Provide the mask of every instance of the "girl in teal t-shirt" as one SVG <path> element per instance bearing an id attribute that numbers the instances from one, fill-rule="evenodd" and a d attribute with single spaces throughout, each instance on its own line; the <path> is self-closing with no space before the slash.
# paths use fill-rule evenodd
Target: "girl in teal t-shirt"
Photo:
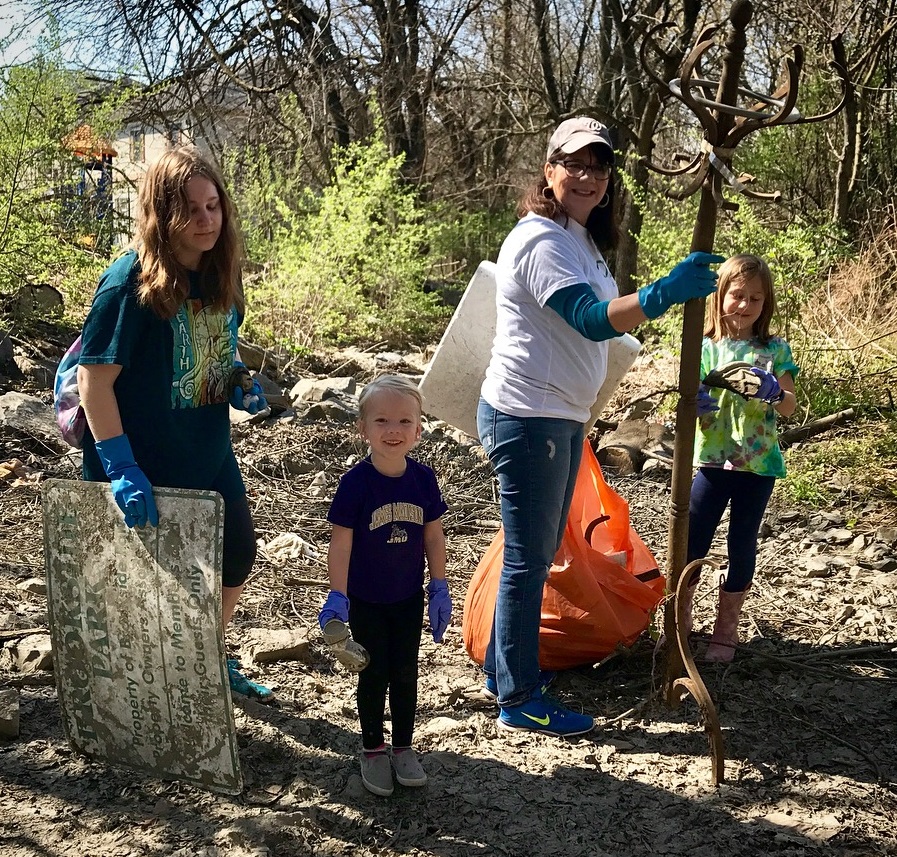
<path id="1" fill-rule="evenodd" d="M 129 527 L 156 526 L 159 520 L 152 487 L 216 490 L 224 500 L 221 605 L 223 625 L 230 621 L 256 556 L 255 532 L 245 487 L 231 444 L 229 406 L 255 413 L 267 406 L 257 381 L 251 391 L 244 389 L 237 350 L 237 331 L 244 309 L 240 275 L 242 244 L 232 201 L 217 170 L 194 146 L 172 147 L 150 165 L 141 186 L 135 248 L 118 259 L 103 273 L 83 328 L 77 387 L 88 424 L 83 447 L 83 476 L 88 481 L 110 481 L 112 494 Z M 243 676 L 233 658 L 226 661 L 232 691 L 264 700 L 272 699 L 272 690 Z"/>
<path id="2" fill-rule="evenodd" d="M 713 635 L 704 660 L 728 662 L 734 658 L 740 613 L 755 572 L 758 531 L 776 479 L 785 477 L 785 464 L 778 442 L 777 415 L 790 416 L 795 409 L 794 379 L 799 371 L 785 339 L 769 334 L 775 303 L 772 278 L 767 262 L 753 255 L 737 255 L 727 260 L 719 269 L 718 291 L 710 297 L 708 321 L 702 346 L 701 377 L 706 378 L 709 372 L 737 361 L 747 362 L 760 384 L 750 399 L 729 390 L 714 390 L 714 398 L 703 385 L 698 396 L 699 423 L 695 451 L 696 472 L 690 496 L 688 562 L 707 556 L 716 530 L 726 508 L 730 506 L 727 577 L 719 588 L 719 606 Z M 686 614 L 689 631 L 692 599 L 697 582 L 696 576 L 689 587 Z"/>

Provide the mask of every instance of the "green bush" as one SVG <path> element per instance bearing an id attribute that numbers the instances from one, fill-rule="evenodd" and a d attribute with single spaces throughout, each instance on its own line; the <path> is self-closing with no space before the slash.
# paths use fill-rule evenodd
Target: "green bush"
<path id="1" fill-rule="evenodd" d="M 774 330 L 790 340 L 802 329 L 802 310 L 815 291 L 824 285 L 826 273 L 839 261 L 847 257 L 851 251 L 843 232 L 832 222 L 817 224 L 795 219 L 783 224 L 776 223 L 774 206 L 767 203 L 758 205 L 743 201 L 736 212 L 720 211 L 713 251 L 727 257 L 740 253 L 750 253 L 763 257 L 770 266 L 774 278 L 777 304 L 777 317 L 774 321 Z M 648 283 L 664 275 L 689 252 L 697 211 L 698 194 L 683 201 L 674 201 L 658 194 L 651 194 L 639 240 L 639 266 L 641 283 Z M 669 345 L 678 347 L 681 328 L 681 310 L 675 309 L 643 327 Z M 773 209 L 765 212 L 771 219 L 762 219 L 764 209 Z"/>
<path id="2" fill-rule="evenodd" d="M 260 180 L 246 184 L 238 192 L 251 260 L 258 263 L 259 273 L 247 280 L 248 330 L 251 335 L 292 349 L 329 344 L 381 344 L 392 347 L 431 340 L 449 312 L 436 295 L 423 289 L 444 249 L 447 233 L 434 211 L 421 203 L 413 188 L 401 176 L 402 157 L 391 157 L 379 130 L 369 142 L 334 151 L 334 177 L 318 194 L 299 186 L 288 168 L 282 181 L 271 161 L 263 156 L 256 173 Z"/>

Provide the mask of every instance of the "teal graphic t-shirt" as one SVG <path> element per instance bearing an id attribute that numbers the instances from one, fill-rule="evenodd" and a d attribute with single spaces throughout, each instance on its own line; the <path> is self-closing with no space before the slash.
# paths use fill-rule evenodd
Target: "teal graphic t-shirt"
<path id="1" fill-rule="evenodd" d="M 773 406 L 756 399 L 746 400 L 731 391 L 713 388 L 709 391 L 718 401 L 719 411 L 698 418 L 694 465 L 701 467 L 713 467 L 750 472 L 782 479 L 786 474 L 784 458 L 778 443 L 777 415 Z M 788 371 L 795 378 L 800 370 L 793 360 L 790 347 L 785 339 L 774 337 L 765 345 L 758 340 L 734 340 L 726 338 L 716 341 L 705 337 L 702 344 L 701 377 L 705 377 L 711 370 L 734 361 L 742 361 L 773 372 L 777 377 Z"/>
<path id="2" fill-rule="evenodd" d="M 120 364 L 123 369 L 113 385 L 125 433 L 129 438 L 136 461 L 154 486 L 218 490 L 226 500 L 246 493 L 233 453 L 230 436 L 228 380 L 233 369 L 240 318 L 233 308 L 225 312 L 206 306 L 200 296 L 198 275 L 191 273 L 191 294 L 171 320 L 163 319 L 138 302 L 136 291 L 139 268 L 136 253 L 130 252 L 116 260 L 103 274 L 83 329 L 81 364 Z M 83 468 L 86 479 L 97 481 L 106 479 L 89 432 L 85 438 Z"/>

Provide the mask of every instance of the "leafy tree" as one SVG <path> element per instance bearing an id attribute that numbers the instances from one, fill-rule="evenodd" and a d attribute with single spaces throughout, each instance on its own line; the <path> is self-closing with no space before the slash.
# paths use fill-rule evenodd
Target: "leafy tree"
<path id="1" fill-rule="evenodd" d="M 0 252 L 0 292 L 13 292 L 26 283 L 49 283 L 75 294 L 77 303 L 105 261 L 93 252 L 98 226 L 96 206 L 84 206 L 85 196 L 78 193 L 82 165 L 66 142 L 83 117 L 78 102 L 79 78 L 50 59 L 42 58 L 0 74 Z"/>

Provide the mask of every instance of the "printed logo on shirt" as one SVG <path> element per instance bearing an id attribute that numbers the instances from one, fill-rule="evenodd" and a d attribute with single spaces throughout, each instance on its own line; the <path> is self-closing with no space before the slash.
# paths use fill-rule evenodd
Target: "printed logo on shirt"
<path id="1" fill-rule="evenodd" d="M 187 299 L 171 321 L 174 338 L 172 394 L 171 403 L 173 409 L 192 408 L 229 401 L 227 382 L 231 371 L 236 340 L 236 316 L 233 310 L 225 313 L 203 305 L 202 299 Z"/>
<path id="2" fill-rule="evenodd" d="M 369 526 L 370 531 L 395 522 L 407 522 L 423 526 L 423 508 L 416 504 L 404 502 L 396 502 L 383 505 L 373 512 Z"/>
<path id="3" fill-rule="evenodd" d="M 407 531 L 403 528 L 395 524 L 393 524 L 389 539 L 388 539 L 387 544 L 403 544 L 407 542 L 409 537 Z"/>
<path id="4" fill-rule="evenodd" d="M 765 370 L 771 371 L 774 364 L 774 354 L 769 351 L 758 351 L 754 361 L 754 365 Z"/>

